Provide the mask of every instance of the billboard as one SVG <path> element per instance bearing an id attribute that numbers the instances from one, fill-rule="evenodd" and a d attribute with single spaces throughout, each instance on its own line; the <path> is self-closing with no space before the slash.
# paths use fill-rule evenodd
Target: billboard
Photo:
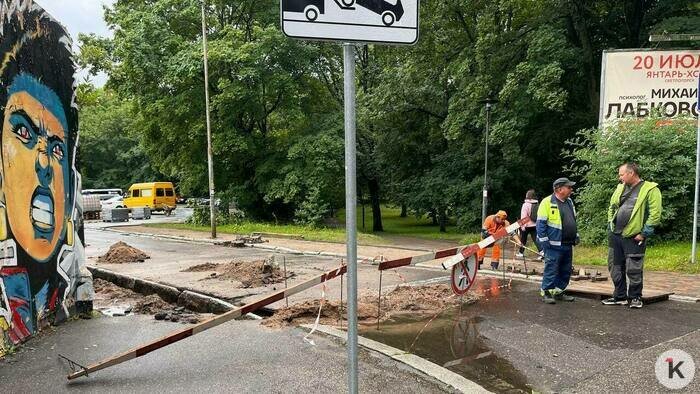
<path id="1" fill-rule="evenodd" d="M 602 127 L 617 119 L 625 117 L 645 117 L 656 111 L 667 117 L 673 117 L 687 115 L 698 116 L 698 79 L 700 75 L 700 50 L 620 50 L 620 51 L 603 51 L 601 74 L 601 93 L 599 119 L 599 125 Z"/>

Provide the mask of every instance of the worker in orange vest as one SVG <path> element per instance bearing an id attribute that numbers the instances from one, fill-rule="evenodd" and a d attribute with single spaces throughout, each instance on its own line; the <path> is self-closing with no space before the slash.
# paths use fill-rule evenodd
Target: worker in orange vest
<path id="1" fill-rule="evenodd" d="M 500 209 L 496 214 L 488 216 L 483 223 L 481 232 L 482 240 L 494 234 L 499 230 L 511 224 L 507 220 L 507 213 Z M 479 267 L 481 265 L 488 248 L 492 248 L 491 261 L 491 267 L 493 270 L 497 270 L 499 266 L 499 262 L 501 255 L 501 251 L 500 242 L 496 242 L 486 248 L 479 250 L 477 254 Z"/>

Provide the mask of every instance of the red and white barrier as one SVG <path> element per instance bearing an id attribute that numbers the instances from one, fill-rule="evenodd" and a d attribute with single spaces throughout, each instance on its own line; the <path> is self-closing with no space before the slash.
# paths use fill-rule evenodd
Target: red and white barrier
<path id="1" fill-rule="evenodd" d="M 219 325 L 273 303 L 344 274 L 347 272 L 347 266 L 342 266 L 338 268 L 327 272 L 289 288 L 280 290 L 251 303 L 231 310 L 223 314 L 214 317 L 193 326 L 176 331 L 159 339 L 137 347 L 115 356 L 106 359 L 68 375 L 67 379 L 72 380 L 123 362 L 140 357 L 151 352 Z"/>
<path id="2" fill-rule="evenodd" d="M 530 218 L 525 218 L 499 230 L 495 233 L 477 243 L 470 246 L 462 250 L 460 254 L 456 255 L 442 263 L 442 267 L 446 270 L 451 268 L 473 254 L 480 250 L 488 247 L 506 237 L 514 233 L 522 226 L 530 222 Z"/>

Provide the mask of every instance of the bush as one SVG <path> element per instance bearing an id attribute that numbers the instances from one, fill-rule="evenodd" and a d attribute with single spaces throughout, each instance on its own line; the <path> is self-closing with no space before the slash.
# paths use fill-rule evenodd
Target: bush
<path id="1" fill-rule="evenodd" d="M 240 222 L 244 217 L 243 212 L 237 209 L 225 208 L 225 205 L 221 204 L 218 208 L 216 214 L 216 221 L 217 225 L 226 225 Z M 192 216 L 187 219 L 186 223 L 199 226 L 207 226 L 211 225 L 210 210 L 209 206 L 200 205 L 194 207 Z"/>
<path id="2" fill-rule="evenodd" d="M 305 200 L 301 202 L 295 212 L 295 223 L 313 227 L 317 227 L 321 225 L 326 217 L 329 215 L 330 210 L 329 205 L 322 196 L 319 187 L 312 187 Z"/>
<path id="3" fill-rule="evenodd" d="M 581 131 L 577 140 L 568 142 L 572 149 L 569 153 L 574 163 L 569 169 L 573 176 L 584 181 L 576 199 L 579 216 L 579 231 L 584 242 L 601 243 L 606 239 L 607 210 L 611 196 L 618 182 L 617 175 L 619 166 L 624 162 L 633 161 L 639 163 L 642 179 L 658 182 L 663 198 L 662 224 L 656 228 L 656 234 L 661 238 L 678 240 L 690 238 L 692 233 L 696 136 L 696 124 L 694 119 L 680 118 L 671 120 L 655 117 L 645 119 L 623 120 L 604 130 L 592 129 Z"/>

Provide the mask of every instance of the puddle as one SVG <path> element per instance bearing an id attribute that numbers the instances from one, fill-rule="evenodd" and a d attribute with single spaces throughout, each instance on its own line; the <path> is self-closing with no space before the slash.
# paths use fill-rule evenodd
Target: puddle
<path id="1" fill-rule="evenodd" d="M 418 355 L 476 382 L 489 390 L 500 393 L 532 393 L 532 386 L 528 384 L 525 376 L 515 369 L 510 362 L 499 356 L 488 347 L 479 333 L 479 327 L 483 319 L 479 314 L 478 303 L 474 305 L 465 305 L 443 311 L 432 320 L 424 318 L 410 317 L 402 317 L 382 324 L 378 331 L 376 326 L 361 328 L 360 335 Z M 496 302 L 500 295 L 511 291 L 507 286 L 509 282 L 493 278 L 484 278 L 475 283 L 476 291 L 488 297 L 485 302 L 493 297 Z"/>

